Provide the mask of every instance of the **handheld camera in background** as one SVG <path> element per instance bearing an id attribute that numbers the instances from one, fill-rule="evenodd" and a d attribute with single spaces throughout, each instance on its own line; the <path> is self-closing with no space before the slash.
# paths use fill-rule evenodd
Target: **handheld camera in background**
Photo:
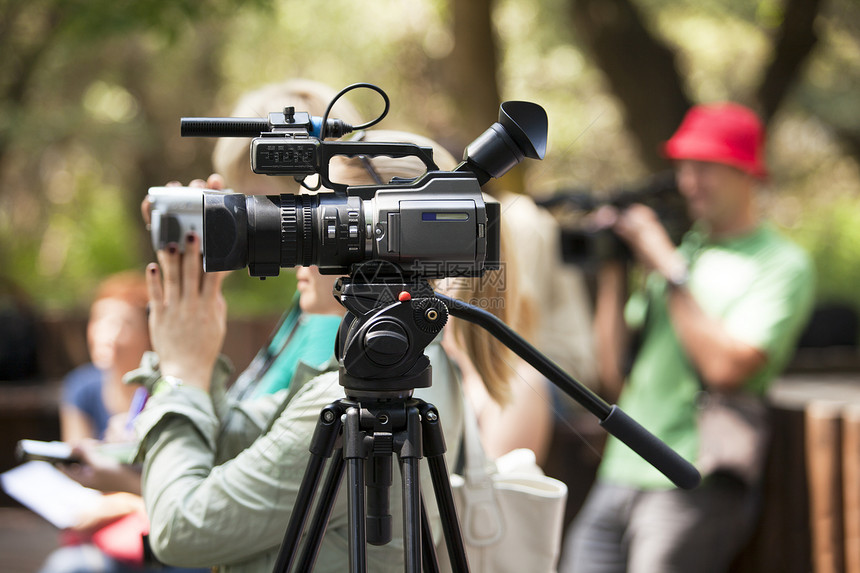
<path id="1" fill-rule="evenodd" d="M 683 197 L 678 192 L 674 172 L 670 170 L 653 175 L 632 187 L 616 189 L 599 198 L 592 191 L 578 190 L 562 190 L 538 203 L 552 212 L 559 221 L 561 228 L 562 261 L 579 266 L 590 267 L 607 260 L 630 260 L 632 255 L 626 244 L 610 229 L 595 230 L 588 227 L 587 218 L 591 213 L 604 206 L 611 206 L 621 211 L 638 202 L 652 208 L 676 245 L 691 226 Z"/>
<path id="2" fill-rule="evenodd" d="M 162 187 L 152 187 L 148 189 L 147 199 L 151 206 L 150 211 L 150 221 L 148 226 L 151 236 L 153 249 L 157 251 L 165 248 L 170 244 L 175 244 L 180 252 L 184 252 L 185 242 L 184 238 L 188 233 L 193 232 L 199 235 L 203 235 L 203 215 L 202 204 L 204 192 L 211 194 L 233 194 L 231 190 L 220 191 L 193 187 L 166 186 Z M 201 253 L 203 247 L 201 242 Z"/>

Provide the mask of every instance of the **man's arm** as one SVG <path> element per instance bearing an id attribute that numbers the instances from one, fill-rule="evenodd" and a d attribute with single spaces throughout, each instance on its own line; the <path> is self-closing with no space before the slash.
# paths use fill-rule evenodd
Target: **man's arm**
<path id="1" fill-rule="evenodd" d="M 720 320 L 706 315 L 685 285 L 671 286 L 671 282 L 682 283 L 687 269 L 687 263 L 675 247 L 653 210 L 643 205 L 634 205 L 619 214 L 614 230 L 630 245 L 639 263 L 649 271 L 657 271 L 669 281 L 669 311 L 674 328 L 682 345 L 705 384 L 716 389 L 727 390 L 739 388 L 758 370 L 766 363 L 767 359 L 765 352 L 733 336 Z"/>
<path id="2" fill-rule="evenodd" d="M 726 391 L 740 388 L 757 371 L 764 366 L 767 360 L 766 352 L 732 336 L 720 321 L 705 314 L 686 287 L 670 287 L 669 302 L 669 311 L 673 325 L 687 354 L 695 365 L 701 378 L 707 386 Z"/>

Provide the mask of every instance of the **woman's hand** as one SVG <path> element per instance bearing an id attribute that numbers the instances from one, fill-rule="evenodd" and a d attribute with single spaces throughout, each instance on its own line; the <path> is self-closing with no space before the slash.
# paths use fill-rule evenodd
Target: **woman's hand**
<path id="1" fill-rule="evenodd" d="M 185 384 L 208 391 L 211 377 L 226 331 L 226 305 L 221 292 L 221 285 L 226 273 L 203 273 L 199 236 L 190 232 L 185 238 L 185 254 L 180 253 L 179 245 L 171 244 L 157 253 L 158 264 L 152 263 L 147 268 L 147 283 L 150 299 L 149 327 L 153 349 L 158 354 L 161 374 L 178 378 Z M 189 186 L 221 189 L 223 185 L 218 175 L 212 175 L 205 184 L 200 180 L 193 181 Z"/>
<path id="2" fill-rule="evenodd" d="M 66 464 L 57 464 L 58 469 L 72 479 L 84 486 L 104 492 L 126 492 L 139 495 L 141 490 L 140 486 L 141 480 L 140 470 L 136 467 L 123 464 L 112 458 L 98 452 L 99 442 L 92 440 L 85 440 L 73 447 L 73 453 L 81 462 Z"/>
<path id="3" fill-rule="evenodd" d="M 103 527 L 127 515 L 137 512 L 145 512 L 144 502 L 140 496 L 126 493 L 116 493 L 102 496 L 94 505 L 81 512 L 78 523 L 66 530 L 87 539 Z"/>

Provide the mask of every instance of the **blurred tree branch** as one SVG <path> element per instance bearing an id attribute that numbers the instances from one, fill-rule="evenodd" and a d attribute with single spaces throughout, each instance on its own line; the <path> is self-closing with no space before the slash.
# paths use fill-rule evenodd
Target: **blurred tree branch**
<path id="1" fill-rule="evenodd" d="M 814 26 L 822 4 L 821 0 L 786 0 L 782 21 L 774 42 L 773 57 L 766 71 L 763 79 L 757 91 L 756 98 L 761 115 L 766 123 L 773 117 L 790 89 L 800 75 L 803 65 L 808 59 L 818 41 Z"/>
<path id="2" fill-rule="evenodd" d="M 497 75 L 499 64 L 497 40 L 492 21 L 493 0 L 454 0 L 451 4 L 454 47 L 447 59 L 442 78 L 448 92 L 456 104 L 458 120 L 455 127 L 455 140 L 460 148 L 464 147 L 497 120 L 500 100 Z M 499 181 L 490 181 L 484 188 L 490 192 L 499 189 L 522 193 L 524 185 L 522 169 L 513 169 Z"/>
<path id="3" fill-rule="evenodd" d="M 451 97 L 457 103 L 460 120 L 455 128 L 461 140 L 461 145 L 465 145 L 496 120 L 496 113 L 500 100 L 497 77 L 498 60 L 497 51 L 497 41 L 492 24 L 493 0 L 454 0 L 451 5 L 454 46 L 446 61 L 444 82 Z"/>
<path id="4" fill-rule="evenodd" d="M 630 0 L 570 0 L 572 22 L 577 36 L 604 74 L 611 90 L 623 108 L 626 124 L 639 145 L 642 160 L 652 171 L 667 167 L 659 153 L 659 145 L 669 137 L 680 121 L 691 102 L 684 89 L 682 79 L 677 69 L 674 51 L 649 30 L 640 13 Z"/>
<path id="5" fill-rule="evenodd" d="M 112 0 L 0 0 L 0 53 L 4 54 L 0 62 L 0 174 L 18 122 L 28 113 L 38 113 L 28 109 L 28 102 L 39 81 L 38 77 L 58 55 L 59 45 L 66 54 L 98 45 L 106 45 L 115 38 L 140 32 L 154 32 L 168 39 L 176 39 L 186 23 L 220 17 L 234 12 L 236 7 L 247 5 L 258 7 L 270 4 L 267 0 L 244 2 L 240 0 L 141 0 L 131 3 L 117 3 Z M 102 69 L 89 69 L 88 77 L 98 77 Z"/>
<path id="6" fill-rule="evenodd" d="M 650 169 L 656 170 L 666 166 L 659 154 L 659 144 L 670 136 L 692 103 L 683 86 L 683 80 L 676 66 L 674 50 L 649 29 L 643 16 L 632 0 L 570 0 L 572 22 L 579 39 L 605 75 L 610 88 L 624 110 L 626 124 L 639 145 L 642 159 Z M 772 58 L 755 94 L 737 94 L 739 100 L 753 100 L 766 122 L 771 119 L 798 78 L 817 41 L 814 26 L 822 4 L 821 0 L 785 0 L 780 26 L 775 36 Z"/>
<path id="7" fill-rule="evenodd" d="M 50 6 L 36 17 L 28 8 L 32 5 L 26 0 L 4 2 L 0 8 L 0 51 L 4 56 L 0 61 L 0 115 L 6 119 L 0 121 L 0 173 L 2 173 L 6 151 L 11 143 L 15 120 L 24 106 L 29 88 L 43 58 L 49 52 L 60 35 L 66 15 L 61 6 L 57 5 Z M 36 28 L 36 33 L 20 33 L 25 27 Z"/>

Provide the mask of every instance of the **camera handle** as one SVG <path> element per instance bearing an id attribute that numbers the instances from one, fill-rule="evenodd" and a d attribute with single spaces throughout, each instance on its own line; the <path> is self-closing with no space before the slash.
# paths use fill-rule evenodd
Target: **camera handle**
<path id="1" fill-rule="evenodd" d="M 616 405 L 610 405 L 573 378 L 514 331 L 491 313 L 453 298 L 437 293 L 437 298 L 444 302 L 451 315 L 473 323 L 486 330 L 599 419 L 601 426 L 661 472 L 677 486 L 683 489 L 694 489 L 702 478 L 696 468 L 628 415 Z"/>

